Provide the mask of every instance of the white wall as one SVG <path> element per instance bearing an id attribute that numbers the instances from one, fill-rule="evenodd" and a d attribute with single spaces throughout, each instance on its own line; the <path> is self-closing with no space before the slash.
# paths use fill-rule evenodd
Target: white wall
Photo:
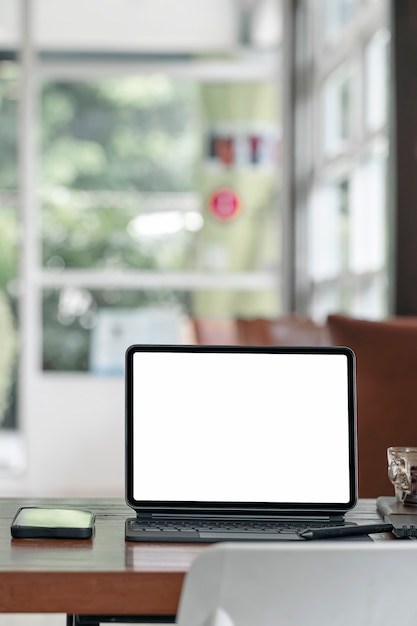
<path id="1" fill-rule="evenodd" d="M 74 496 L 124 496 L 124 382 L 122 378 L 104 378 L 91 376 L 46 375 L 37 374 L 34 378 L 30 405 L 28 409 L 27 423 L 23 425 L 23 433 L 27 466 L 24 472 L 17 476 L 0 475 L 0 495 L 47 497 Z"/>
<path id="2" fill-rule="evenodd" d="M 68 50 L 104 50 L 158 52 L 188 52 L 230 50 L 235 46 L 238 34 L 238 21 L 236 17 L 237 2 L 232 0 L 72 0 L 32 0 L 34 11 L 34 42 L 45 50 L 55 49 Z M 19 39 L 19 0 L 0 0 L 0 45 L 15 44 Z"/>

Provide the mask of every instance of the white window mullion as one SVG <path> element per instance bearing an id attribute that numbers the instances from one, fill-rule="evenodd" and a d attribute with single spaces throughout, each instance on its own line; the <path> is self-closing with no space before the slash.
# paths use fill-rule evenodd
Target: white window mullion
<path id="1" fill-rule="evenodd" d="M 66 270 L 62 272 L 52 272 L 44 271 L 37 274 L 37 282 L 39 287 L 57 289 L 68 287 L 80 287 L 90 289 L 107 289 L 111 288 L 141 290 L 164 289 L 176 289 L 190 291 L 209 289 L 225 289 L 249 291 L 267 289 L 277 289 L 277 274 L 276 270 L 261 272 L 209 273 L 205 272 L 163 272 L 128 270 L 112 271 L 82 270 Z"/>
<path id="2" fill-rule="evenodd" d="M 39 262 L 39 252 L 37 192 L 37 157 L 36 134 L 38 126 L 37 113 L 37 95 L 36 56 L 33 41 L 33 15 L 35 7 L 33 0 L 21 0 L 22 12 L 21 77 L 19 137 L 19 177 L 21 232 L 20 247 L 20 302 L 19 307 L 20 339 L 20 361 L 19 412 L 23 430 L 28 422 L 27 418 L 32 406 L 33 379 L 40 360 L 41 325 L 40 316 L 40 295 L 36 286 L 35 276 Z"/>
<path id="3" fill-rule="evenodd" d="M 181 79 L 196 80 L 200 82 L 258 82 L 276 80 L 280 73 L 281 61 L 281 53 L 280 51 L 272 57 L 263 59 L 262 63 L 256 60 L 241 60 L 217 62 L 213 61 L 175 62 L 150 62 L 140 61 L 136 62 L 116 61 L 96 62 L 71 60 L 58 62 L 43 60 L 39 67 L 40 76 L 44 79 L 53 80 L 87 81 L 113 77 L 137 75 L 145 75 L 158 73 Z"/>

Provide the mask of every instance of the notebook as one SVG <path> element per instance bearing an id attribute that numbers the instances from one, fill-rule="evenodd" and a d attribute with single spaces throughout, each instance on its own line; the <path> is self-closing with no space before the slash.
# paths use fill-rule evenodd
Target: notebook
<path id="1" fill-rule="evenodd" d="M 357 497 L 356 456 L 355 357 L 350 349 L 342 347 L 296 348 L 269 347 L 132 345 L 126 351 L 126 502 L 136 513 L 125 523 L 125 538 L 130 541 L 209 542 L 243 540 L 295 540 L 303 528 L 345 523 L 345 513 L 355 505 Z"/>

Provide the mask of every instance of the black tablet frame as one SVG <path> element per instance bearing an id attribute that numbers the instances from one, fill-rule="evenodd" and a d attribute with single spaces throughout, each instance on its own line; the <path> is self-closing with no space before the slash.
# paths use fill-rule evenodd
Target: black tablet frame
<path id="1" fill-rule="evenodd" d="M 251 515 L 271 517 L 282 516 L 291 512 L 291 518 L 295 515 L 305 515 L 309 513 L 342 514 L 354 507 L 358 498 L 357 475 L 357 435 L 356 412 L 356 360 L 353 351 L 347 347 L 298 347 L 252 346 L 172 345 L 136 344 L 127 348 L 125 359 L 125 502 L 139 514 L 175 514 L 182 513 L 236 515 Z M 348 502 L 337 503 L 281 503 L 257 502 L 253 503 L 233 502 L 158 501 L 151 500 L 139 501 L 134 499 L 133 470 L 133 358 L 136 352 L 182 352 L 219 353 L 270 353 L 293 354 L 341 354 L 346 356 L 348 373 L 348 416 L 350 481 Z"/>

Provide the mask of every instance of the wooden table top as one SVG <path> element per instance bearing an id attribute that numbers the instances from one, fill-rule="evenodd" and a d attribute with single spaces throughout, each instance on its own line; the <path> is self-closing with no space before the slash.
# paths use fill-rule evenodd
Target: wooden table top
<path id="1" fill-rule="evenodd" d="M 0 499 L 0 612 L 56 613 L 126 615 L 175 615 L 184 577 L 192 561 L 208 544 L 163 544 L 126 542 L 124 538 L 124 523 L 126 518 L 135 516 L 133 512 L 122 499 L 8 499 Z M 10 524 L 19 506 L 40 506 L 89 509 L 96 514 L 95 533 L 91 540 L 63 540 L 11 539 Z M 355 509 L 347 515 L 347 519 L 360 523 L 370 523 L 380 521 L 373 500 L 361 500 Z M 373 536 L 378 540 L 391 539 L 389 534 Z"/>

